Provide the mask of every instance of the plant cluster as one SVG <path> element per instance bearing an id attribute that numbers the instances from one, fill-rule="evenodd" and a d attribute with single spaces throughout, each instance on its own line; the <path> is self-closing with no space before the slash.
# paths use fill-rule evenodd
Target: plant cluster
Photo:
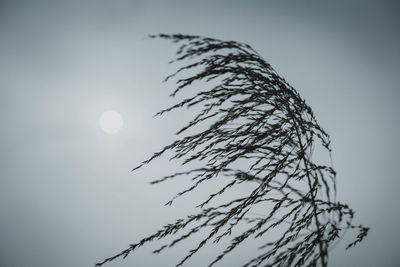
<path id="1" fill-rule="evenodd" d="M 345 229 L 359 229 L 358 237 L 346 247 L 348 248 L 362 241 L 370 228 L 352 224 L 354 212 L 346 205 L 336 201 L 336 173 L 330 164 L 322 164 L 315 161 L 312 156 L 316 149 L 331 154 L 330 137 L 319 125 L 312 110 L 293 87 L 288 84 L 260 55 L 247 44 L 198 36 L 177 34 L 171 35 L 160 34 L 150 37 L 166 39 L 180 44 L 174 62 L 189 62 L 165 80 L 187 75 L 176 80 L 176 88 L 171 95 L 173 97 L 196 82 L 202 81 L 211 87 L 194 93 L 176 104 L 157 113 L 159 115 L 175 110 L 197 106 L 201 109 L 189 123 L 177 132 L 178 139 L 151 156 L 135 169 L 150 163 L 167 152 L 173 153 L 172 160 L 181 159 L 183 164 L 196 161 L 201 163 L 202 167 L 166 176 L 151 183 L 156 184 L 182 175 L 192 180 L 192 186 L 178 194 L 166 204 L 172 204 L 173 200 L 196 189 L 202 183 L 212 180 L 221 187 L 214 193 L 208 196 L 198 207 L 198 212 L 167 225 L 112 257 L 106 259 L 95 266 L 100 266 L 119 257 L 125 258 L 132 252 L 147 243 L 169 236 L 176 238 L 153 252 L 156 253 L 173 246 L 200 231 L 205 237 L 176 264 L 181 265 L 208 243 L 217 243 L 222 239 L 229 239 L 229 245 L 207 266 L 213 266 L 247 239 L 261 238 L 278 227 L 283 230 L 279 238 L 260 247 L 259 255 L 247 262 L 244 266 L 327 266 L 329 251 L 344 234 Z M 243 183 L 254 183 L 254 189 L 245 196 L 212 206 L 214 198 L 220 196 L 233 187 Z M 258 205 L 266 205 L 271 208 L 262 216 L 254 217 L 251 210 Z M 245 230 L 235 235 L 233 230 L 240 224 L 245 224 Z M 196 130 L 199 124 L 208 125 L 204 130 Z M 191 129 L 196 132 L 187 134 Z"/>

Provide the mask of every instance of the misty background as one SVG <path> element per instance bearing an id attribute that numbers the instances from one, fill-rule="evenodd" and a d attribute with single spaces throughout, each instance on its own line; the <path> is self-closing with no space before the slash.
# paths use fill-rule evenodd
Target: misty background
<path id="1" fill-rule="evenodd" d="M 355 211 L 355 221 L 372 228 L 364 242 L 345 252 L 344 247 L 353 236 L 351 232 L 330 254 L 330 266 L 398 266 L 400 262 L 398 247 L 400 235 L 399 193 L 400 183 L 398 172 L 400 146 L 399 137 L 400 9 L 397 1 L 333 1 L 323 4 L 317 1 L 287 2 L 265 1 L 0 1 L 0 267 L 42 266 L 89 266 L 118 252 L 170 222 L 184 215 L 200 202 L 188 196 L 176 201 L 172 207 L 162 206 L 186 183 L 180 180 L 151 187 L 149 181 L 174 171 L 176 166 L 164 158 L 137 172 L 129 171 L 152 153 L 175 139 L 174 134 L 190 116 L 190 112 L 176 112 L 161 118 L 152 118 L 156 112 L 174 102 L 168 96 L 174 85 L 160 82 L 177 67 L 166 63 L 173 58 L 177 46 L 165 41 L 145 38 L 148 34 L 165 33 L 180 33 L 200 35 L 248 43 L 266 59 L 302 96 L 313 109 L 321 126 L 331 135 L 334 165 L 338 175 L 338 201 L 349 204 Z M 106 266 L 173 266 L 196 244 L 188 243 L 156 256 L 151 255 L 152 246 L 145 246 L 122 261 L 118 260 Z M 125 122 L 121 132 L 110 136 L 100 129 L 98 120 L 102 112 L 109 109 L 120 112 Z M 217 266 L 238 266 L 256 252 L 250 244 L 232 253 Z M 187 262 L 186 266 L 205 266 L 218 254 L 212 249 L 206 248 Z"/>

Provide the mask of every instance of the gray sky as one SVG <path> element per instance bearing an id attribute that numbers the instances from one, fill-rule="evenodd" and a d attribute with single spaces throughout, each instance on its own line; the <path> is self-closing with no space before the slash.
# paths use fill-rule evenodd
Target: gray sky
<path id="1" fill-rule="evenodd" d="M 333 1 L 329 4 L 312 1 L 279 3 L 274 1 L 52 1 L 0 1 L 0 118 L 2 123 L 0 137 L 0 266 L 13 266 L 88 266 L 123 249 L 129 244 L 153 232 L 163 225 L 183 215 L 198 203 L 199 195 L 179 200 L 173 208 L 162 206 L 186 183 L 177 182 L 151 187 L 149 181 L 173 170 L 177 166 L 161 160 L 137 173 L 130 173 L 131 169 L 157 149 L 174 139 L 173 134 L 189 115 L 177 112 L 163 118 L 151 118 L 158 110 L 172 103 L 168 96 L 173 84 L 161 84 L 162 79 L 175 68 L 166 64 L 173 56 L 175 46 L 164 41 L 143 39 L 149 33 L 187 33 L 245 42 L 253 46 L 289 83 L 295 87 L 313 108 L 321 125 L 330 133 L 333 140 L 333 161 L 338 174 L 338 200 L 347 203 L 356 211 L 356 221 L 372 228 L 365 242 L 349 251 L 344 251 L 345 241 L 331 253 L 330 266 L 398 266 L 400 262 L 398 251 L 400 216 L 398 210 L 400 181 L 398 176 L 399 156 L 399 83 L 400 63 L 399 5 L 394 1 Z M 155 257 L 150 254 L 151 246 L 139 250 L 124 261 L 118 261 L 108 266 L 173 266 L 194 244 L 187 244 Z M 116 109 L 124 117 L 125 125 L 119 134 L 107 135 L 98 126 L 99 115 L 106 109 Z M 248 254 L 253 253 L 251 244 L 227 258 L 218 266 L 236 266 Z M 188 262 L 186 266 L 204 266 L 215 254 L 212 249 L 206 249 Z"/>

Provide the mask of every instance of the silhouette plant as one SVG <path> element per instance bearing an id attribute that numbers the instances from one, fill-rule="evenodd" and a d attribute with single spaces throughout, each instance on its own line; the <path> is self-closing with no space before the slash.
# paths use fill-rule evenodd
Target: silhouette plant
<path id="1" fill-rule="evenodd" d="M 317 163 L 312 157 L 316 149 L 331 154 L 330 137 L 318 124 L 312 110 L 300 96 L 298 92 L 276 73 L 272 67 L 255 51 L 247 44 L 197 36 L 177 34 L 173 35 L 159 34 L 150 37 L 166 39 L 180 44 L 175 61 L 195 60 L 166 78 L 168 80 L 186 72 L 192 73 L 189 77 L 178 79 L 172 97 L 195 82 L 204 81 L 206 85 L 216 85 L 203 91 L 198 92 L 174 105 L 157 113 L 157 116 L 180 108 L 197 106 L 202 109 L 187 125 L 177 132 L 178 137 L 201 124 L 209 123 L 207 128 L 179 138 L 146 160 L 134 170 L 148 164 L 168 151 L 173 153 L 172 160 L 181 159 L 183 164 L 199 161 L 202 167 L 166 176 L 150 183 L 155 184 L 180 176 L 190 177 L 193 182 L 191 187 L 179 193 L 166 204 L 171 205 L 174 199 L 193 190 L 206 181 L 214 179 L 216 184 L 221 184 L 221 176 L 229 181 L 198 206 L 198 212 L 167 225 L 112 257 L 106 259 L 95 266 L 100 266 L 119 257 L 125 258 L 132 252 L 147 243 L 170 236 L 177 238 L 153 252 L 158 253 L 201 231 L 205 236 L 176 266 L 183 264 L 209 242 L 217 243 L 222 239 L 229 239 L 229 245 L 207 266 L 212 266 L 247 239 L 262 237 L 276 228 L 283 229 L 279 238 L 260 247 L 260 254 L 242 266 L 328 266 L 328 251 L 342 238 L 347 229 L 358 229 L 359 233 L 355 240 L 346 247 L 349 248 L 362 241 L 370 228 L 352 224 L 354 212 L 346 205 L 336 201 L 335 171 L 330 164 Z M 256 186 L 245 196 L 212 206 L 211 201 L 236 185 L 251 182 Z M 262 216 L 254 217 L 252 211 L 258 205 L 271 208 Z M 236 235 L 232 232 L 240 224 L 245 226 L 245 230 Z"/>

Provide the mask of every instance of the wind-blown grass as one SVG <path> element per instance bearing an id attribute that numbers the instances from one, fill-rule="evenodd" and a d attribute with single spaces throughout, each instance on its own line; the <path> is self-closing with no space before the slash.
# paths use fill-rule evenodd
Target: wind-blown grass
<path id="1" fill-rule="evenodd" d="M 358 235 L 348 248 L 362 241 L 370 228 L 352 224 L 354 212 L 346 205 L 336 201 L 336 173 L 330 164 L 317 163 L 312 156 L 316 148 L 331 153 L 330 137 L 318 123 L 312 110 L 293 87 L 288 84 L 262 57 L 247 44 L 231 41 L 224 41 L 205 37 L 179 34 L 171 35 L 159 34 L 150 37 L 166 39 L 180 44 L 175 61 L 180 62 L 193 61 L 166 78 L 168 80 L 189 72 L 194 74 L 176 80 L 177 88 L 171 93 L 172 98 L 195 82 L 203 81 L 207 84 L 217 83 L 213 87 L 198 92 L 172 106 L 157 113 L 159 115 L 181 108 L 200 107 L 198 114 L 184 127 L 178 131 L 178 139 L 154 154 L 133 170 L 140 168 L 167 152 L 173 153 L 172 159 L 182 159 L 184 164 L 196 161 L 201 163 L 203 167 L 163 177 L 151 183 L 156 184 L 182 175 L 193 180 L 192 186 L 178 194 L 166 204 L 172 205 L 174 199 L 195 189 L 202 183 L 224 176 L 230 181 L 208 197 L 198 207 L 198 212 L 167 225 L 112 257 L 106 259 L 95 266 L 100 266 L 119 257 L 125 258 L 135 250 L 147 243 L 169 236 L 176 238 L 153 252 L 158 253 L 201 231 L 205 237 L 178 262 L 177 266 L 182 265 L 204 246 L 211 242 L 217 243 L 222 239 L 230 239 L 230 244 L 214 259 L 210 259 L 209 266 L 213 266 L 247 239 L 261 238 L 274 229 L 284 225 L 284 230 L 279 238 L 260 247 L 259 255 L 247 262 L 244 266 L 328 266 L 329 249 L 338 241 L 347 229 L 359 229 Z M 222 195 L 231 188 L 243 183 L 256 183 L 255 189 L 249 192 L 246 197 L 237 198 L 215 206 L 211 205 L 213 199 Z M 256 218 L 250 216 L 252 208 L 261 203 L 269 203 L 272 207 L 269 213 Z M 246 224 L 245 231 L 232 236 L 233 229 L 240 223 Z M 189 130 L 197 130 L 196 126 L 209 121 L 209 127 L 188 135 Z M 234 169 L 235 163 L 245 160 L 248 164 Z"/>

